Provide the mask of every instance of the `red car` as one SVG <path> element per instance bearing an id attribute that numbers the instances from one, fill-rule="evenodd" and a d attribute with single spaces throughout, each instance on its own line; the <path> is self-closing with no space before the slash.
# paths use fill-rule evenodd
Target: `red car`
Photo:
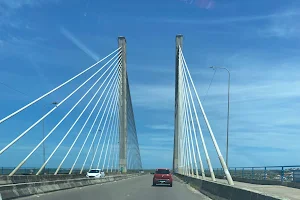
<path id="1" fill-rule="evenodd" d="M 158 184 L 169 184 L 170 187 L 172 187 L 172 181 L 173 183 L 172 175 L 169 169 L 156 169 L 153 179 L 153 186 L 156 186 Z"/>

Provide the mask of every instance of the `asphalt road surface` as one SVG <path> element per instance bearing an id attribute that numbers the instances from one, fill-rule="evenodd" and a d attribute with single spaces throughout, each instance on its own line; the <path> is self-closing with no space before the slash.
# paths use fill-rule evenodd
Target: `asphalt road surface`
<path id="1" fill-rule="evenodd" d="M 27 200 L 31 199 L 36 200 L 97 200 L 101 199 L 106 200 L 157 200 L 155 199 L 164 200 L 209 200 L 209 198 L 191 188 L 187 185 L 183 183 L 175 181 L 173 183 L 173 187 L 163 186 L 152 186 L 152 175 L 146 175 L 142 176 L 120 181 L 95 185 L 72 189 L 66 190 L 43 194 L 36 195 L 24 198 L 19 198 L 19 200 Z"/>

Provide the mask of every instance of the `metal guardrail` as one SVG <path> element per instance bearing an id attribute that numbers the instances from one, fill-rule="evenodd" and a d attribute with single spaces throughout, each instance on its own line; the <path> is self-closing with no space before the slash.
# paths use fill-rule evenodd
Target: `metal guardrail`
<path id="1" fill-rule="evenodd" d="M 263 180 L 268 180 L 284 182 L 290 182 L 294 181 L 293 176 L 293 171 L 295 171 L 300 170 L 300 165 L 294 165 L 290 166 L 272 166 L 252 167 L 230 167 L 229 170 L 232 176 L 232 177 L 248 179 Z M 225 176 L 225 174 L 222 168 L 215 168 L 214 171 L 216 176 Z M 206 174 L 210 175 L 210 174 L 209 170 L 205 170 Z"/>

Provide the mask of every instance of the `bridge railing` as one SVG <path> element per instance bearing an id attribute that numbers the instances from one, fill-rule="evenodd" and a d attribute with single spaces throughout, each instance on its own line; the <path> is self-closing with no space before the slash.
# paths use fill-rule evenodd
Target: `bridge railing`
<path id="1" fill-rule="evenodd" d="M 300 169 L 300 165 L 296 165 L 292 166 L 273 166 L 251 167 L 233 167 L 229 168 L 229 170 L 233 178 L 238 178 L 254 180 L 267 180 L 283 182 L 290 182 L 294 181 L 293 174 L 294 171 L 299 171 Z M 214 169 L 214 170 L 216 177 L 221 178 L 225 176 L 224 170 L 221 168 Z M 209 170 L 205 170 L 206 176 L 210 176 Z"/>

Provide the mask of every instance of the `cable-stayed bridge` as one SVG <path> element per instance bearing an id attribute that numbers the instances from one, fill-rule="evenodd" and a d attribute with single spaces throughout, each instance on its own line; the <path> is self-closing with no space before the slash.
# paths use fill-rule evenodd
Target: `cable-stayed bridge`
<path id="1" fill-rule="evenodd" d="M 13 168 L 8 169 L 0 181 L 0 193 L 3 199 L 8 199 L 56 191 L 43 196 L 30 196 L 29 199 L 99 199 L 99 195 L 105 199 L 209 199 L 184 184 L 189 183 L 198 190 L 213 198 L 217 196 L 224 199 L 249 199 L 249 195 L 254 199 L 273 199 L 269 196 L 263 197 L 262 193 L 281 195 L 283 189 L 275 186 L 268 190 L 261 185 L 262 190 L 253 191 L 250 185 L 236 180 L 225 162 L 195 85 L 193 77 L 184 55 L 182 34 L 176 36 L 175 71 L 176 75 L 175 88 L 174 154 L 173 159 L 174 188 L 167 188 L 151 187 L 152 175 L 141 173 L 143 169 L 133 107 L 134 99 L 131 98 L 129 79 L 127 72 L 126 51 L 126 40 L 123 36 L 118 38 L 118 47 L 106 56 L 84 70 L 60 84 L 53 89 L 5 116 L 0 121 L 0 128 L 2 139 L 0 149 L 0 163 L 4 166 L 10 156 L 14 161 L 21 157 Z M 204 137 L 204 128 L 207 128 L 222 167 L 222 176 L 214 170 Z M 40 155 L 40 149 L 43 153 L 43 161 L 41 165 L 32 169 L 30 175 L 24 175 L 24 166 L 28 166 L 30 162 Z M 102 169 L 108 177 L 99 180 L 86 178 L 85 173 L 92 169 Z M 35 113 L 37 104 L 46 108 L 45 100 L 53 96 L 61 98 L 47 105 L 51 107 L 48 111 Z M 288 188 L 291 199 L 300 192 Z M 42 137 L 36 136 L 41 132 L 35 130 L 42 125 Z M 46 148 L 48 142 L 52 144 L 54 148 Z M 18 118 L 27 122 L 18 124 Z M 47 123 L 47 130 L 45 126 L 45 120 L 52 121 Z M 200 123 L 200 117 L 204 120 L 204 124 Z M 27 148 L 17 148 L 25 144 Z M 62 189 L 71 189 L 66 191 L 57 191 Z M 55 164 L 49 166 L 53 159 Z M 17 152 L 21 155 L 13 156 Z M 24 185 L 29 188 L 24 190 Z M 18 151 L 12 151 L 15 147 Z M 97 183 L 111 182 L 106 184 Z"/>
<path id="2" fill-rule="evenodd" d="M 39 148 L 44 148 L 44 144 L 49 140 L 56 142 L 55 147 L 35 173 L 37 176 L 41 174 L 51 159 L 56 156 L 60 148 L 65 141 L 67 137 L 72 137 L 73 141 L 69 144 L 68 149 L 57 167 L 55 168 L 54 175 L 58 174 L 68 157 L 72 155 L 74 159 L 68 173 L 73 174 L 75 168 L 81 174 L 85 171 L 94 168 L 99 168 L 104 169 L 108 172 L 116 171 L 120 171 L 125 173 L 129 170 L 142 170 L 142 165 L 139 147 L 129 86 L 126 67 L 126 41 L 124 37 L 119 37 L 119 47 L 105 57 L 46 93 L 24 106 L 0 120 L 0 125 L 4 124 L 24 113 L 31 113 L 30 109 L 36 104 L 40 103 L 49 96 L 60 90 L 85 75 L 87 78 L 78 86 L 74 90 L 68 91 L 62 99 L 58 102 L 53 102 L 53 108 L 48 111 L 34 121 L 14 138 L 1 148 L 0 153 L 1 156 L 6 153 L 27 135 L 32 134 L 31 131 L 47 119 L 57 111 L 69 103 L 71 104 L 70 99 L 80 92 L 82 95 L 76 95 L 79 97 L 71 107 L 47 133 L 43 129 L 44 137 L 38 142 L 9 174 L 9 176 L 15 175 L 28 160 L 36 154 Z M 62 133 L 57 131 L 60 126 L 68 126 L 64 121 L 69 118 L 73 120 L 66 132 Z M 83 158 L 83 162 L 79 163 L 79 158 Z M 83 141 L 83 143 L 79 145 L 79 141 Z M 95 72 L 89 74 L 93 69 Z M 73 148 L 78 145 L 80 148 Z M 80 127 L 75 130 L 74 127 Z"/>
<path id="3" fill-rule="evenodd" d="M 216 181 L 213 169 L 207 149 L 203 134 L 194 100 L 194 95 L 203 117 L 218 155 L 221 164 L 224 170 L 229 185 L 233 185 L 233 181 L 222 155 L 213 132 L 198 94 L 193 80 L 185 59 L 182 48 L 183 38 L 182 36 L 176 36 L 176 78 L 175 121 L 174 150 L 173 168 L 181 174 L 192 176 L 196 175 L 199 179 L 199 171 L 200 169 L 202 178 L 205 178 L 205 174 L 198 141 L 197 132 L 199 134 L 205 155 L 205 159 L 207 163 L 212 181 Z"/>

